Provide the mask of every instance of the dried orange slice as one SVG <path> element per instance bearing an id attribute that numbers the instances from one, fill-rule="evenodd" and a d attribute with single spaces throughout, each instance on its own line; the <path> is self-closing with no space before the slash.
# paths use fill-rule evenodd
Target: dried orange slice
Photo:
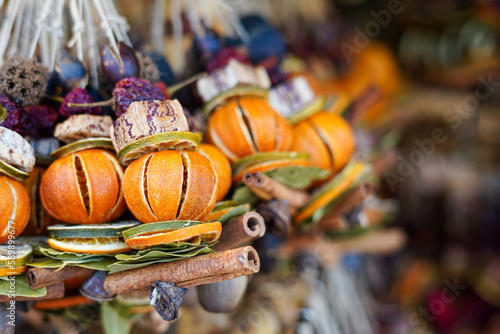
<path id="1" fill-rule="evenodd" d="M 345 167 L 343 171 L 336 176 L 328 183 L 321 187 L 311 198 L 308 204 L 299 211 L 294 218 L 294 223 L 299 224 L 309 219 L 319 210 L 327 206 L 334 201 L 351 188 L 354 183 L 359 181 L 369 174 L 370 168 L 365 164 L 358 162 L 352 162 L 347 166 Z"/>
<path id="2" fill-rule="evenodd" d="M 37 301 L 33 308 L 40 310 L 57 310 L 67 308 L 88 304 L 94 303 L 96 302 L 82 295 L 77 295 L 75 296 L 63 297 L 63 298 L 47 300 Z"/>
<path id="3" fill-rule="evenodd" d="M 205 223 L 179 229 L 171 230 L 167 230 L 163 232 L 133 237 L 126 240 L 126 243 L 131 247 L 135 249 L 144 249 L 155 245 L 187 241 L 199 237 L 201 243 L 212 243 L 219 239 L 222 229 L 220 222 L 213 222 L 211 223 Z"/>
<path id="4" fill-rule="evenodd" d="M 12 269 L 8 267 L 4 268 L 0 268 L 0 276 L 7 276 L 14 275 L 18 275 L 28 270 L 28 266 L 24 265 L 25 266 L 21 266 L 13 268 Z"/>
<path id="5" fill-rule="evenodd" d="M 264 173 L 268 171 L 275 170 L 283 167 L 294 166 L 310 166 L 308 154 L 296 152 L 266 152 L 264 153 L 260 153 L 241 159 L 233 165 L 233 182 L 237 183 L 241 181 L 245 173 L 249 172 L 250 173 L 260 172 Z"/>
<path id="6" fill-rule="evenodd" d="M 48 241 L 49 246 L 55 249 L 68 252 L 91 254 L 104 254 L 125 252 L 130 250 L 129 246 L 122 241 L 120 237 L 113 237 L 111 238 L 61 238 L 59 239 L 49 238 Z"/>

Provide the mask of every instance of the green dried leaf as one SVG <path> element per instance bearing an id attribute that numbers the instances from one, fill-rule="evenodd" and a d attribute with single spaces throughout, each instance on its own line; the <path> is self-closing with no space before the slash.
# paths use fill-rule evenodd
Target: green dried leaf
<path id="1" fill-rule="evenodd" d="M 240 205 L 232 208 L 229 212 L 225 213 L 223 216 L 222 215 L 218 221 L 223 225 L 224 225 L 232 220 L 241 216 L 248 212 L 249 212 L 249 206 L 246 204 L 242 205 Z"/>
<path id="2" fill-rule="evenodd" d="M 16 296 L 31 297 L 42 297 L 46 295 L 47 289 L 44 287 L 34 290 L 31 289 L 27 281 L 25 273 L 20 275 L 12 276 L 0 276 L 0 295 L 7 295 L 12 294 Z M 15 280 L 15 291 L 13 288 L 13 292 L 10 292 L 11 284 L 9 278 L 13 277 Z"/>
<path id="3" fill-rule="evenodd" d="M 178 253 L 167 252 L 158 250 L 154 250 L 144 254 L 133 257 L 127 257 L 127 259 L 121 255 L 117 255 L 117 258 L 123 259 L 116 262 L 108 266 L 111 273 L 134 269 L 146 266 L 157 263 L 168 262 L 179 260 L 185 258 L 189 258 L 194 256 L 213 253 L 214 251 L 210 249 L 206 244 L 204 247 L 190 251 Z"/>
<path id="4" fill-rule="evenodd" d="M 289 166 L 266 172 L 266 175 L 284 185 L 293 189 L 297 189 L 302 190 L 307 188 L 311 185 L 313 181 L 323 179 L 327 177 L 331 172 L 315 167 L 293 166 Z"/>
<path id="5" fill-rule="evenodd" d="M 122 315 L 117 308 L 115 308 L 112 302 L 103 302 L 101 308 L 101 316 L 104 332 L 107 334 L 129 334 L 131 327 L 131 322 L 129 318 Z"/>

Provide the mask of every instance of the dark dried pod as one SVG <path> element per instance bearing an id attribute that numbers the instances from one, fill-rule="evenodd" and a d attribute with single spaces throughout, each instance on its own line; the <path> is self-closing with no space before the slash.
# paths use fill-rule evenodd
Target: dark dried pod
<path id="1" fill-rule="evenodd" d="M 90 299 L 101 302 L 111 300 L 115 298 L 116 294 L 109 294 L 104 288 L 104 282 L 108 272 L 102 271 L 96 271 L 94 274 L 83 282 L 80 288 L 80 293 Z"/>
<path id="2" fill-rule="evenodd" d="M 179 308 L 183 301 L 184 296 L 188 290 L 184 288 L 181 288 L 172 283 L 166 282 L 156 281 L 150 285 L 149 290 L 150 303 L 154 306 L 159 315 L 166 321 L 171 321 L 177 319 L 178 315 Z"/>
<path id="3" fill-rule="evenodd" d="M 114 85 L 123 78 L 139 76 L 139 61 L 136 54 L 136 51 L 132 48 L 121 42 L 118 43 L 120 55 L 116 55 L 108 46 L 104 46 L 101 50 L 101 66 L 104 77 L 110 83 Z"/>
<path id="4" fill-rule="evenodd" d="M 77 87 L 86 87 L 89 78 L 87 69 L 84 63 L 82 63 L 75 55 L 68 53 L 64 53 L 59 59 L 55 66 L 55 71 L 59 78 L 62 85 L 67 89 L 71 89 Z"/>
<path id="5" fill-rule="evenodd" d="M 197 286 L 199 301 L 203 308 L 209 312 L 218 313 L 225 313 L 233 311 L 239 303 L 245 291 L 248 284 L 248 276 L 241 276 L 236 278 L 216 283 Z"/>

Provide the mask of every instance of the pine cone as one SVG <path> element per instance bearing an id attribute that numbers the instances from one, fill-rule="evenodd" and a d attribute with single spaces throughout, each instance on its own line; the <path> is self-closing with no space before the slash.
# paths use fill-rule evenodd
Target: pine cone
<path id="1" fill-rule="evenodd" d="M 28 106 L 38 104 L 40 100 L 44 95 L 48 81 L 47 69 L 35 59 L 26 57 L 16 57 L 8 60 L 0 68 L 0 92 L 10 97 L 13 101 L 22 105 L 23 106 Z"/>
<path id="2" fill-rule="evenodd" d="M 148 55 L 140 53 L 138 53 L 138 57 L 140 70 L 140 78 L 146 79 L 152 83 L 154 84 L 160 80 L 160 73 L 156 65 L 152 59 Z"/>

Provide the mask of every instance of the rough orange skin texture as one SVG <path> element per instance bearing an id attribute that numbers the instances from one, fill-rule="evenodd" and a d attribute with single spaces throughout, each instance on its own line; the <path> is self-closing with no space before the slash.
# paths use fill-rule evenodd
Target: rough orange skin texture
<path id="1" fill-rule="evenodd" d="M 0 175 L 0 243 L 4 243 L 8 241 L 8 235 L 18 236 L 25 228 L 30 216 L 30 203 L 28 194 L 21 183 L 9 177 Z M 8 233 L 14 231 L 14 234 Z"/>
<path id="2" fill-rule="evenodd" d="M 276 112 L 265 99 L 257 97 L 242 97 L 233 99 L 217 108 L 209 117 L 207 135 L 208 141 L 216 146 L 233 162 L 241 158 L 258 152 L 279 151 L 288 151 L 291 145 L 293 132 L 292 128 L 288 121 Z"/>
<path id="3" fill-rule="evenodd" d="M 212 210 L 216 202 L 217 190 L 217 176 L 214 168 L 208 160 L 198 153 L 184 151 L 180 152 L 171 150 L 151 153 L 145 155 L 131 163 L 126 169 L 123 180 L 125 199 L 130 210 L 139 221 L 146 223 L 174 220 L 203 220 Z"/>
<path id="4" fill-rule="evenodd" d="M 351 126 L 340 116 L 325 112 L 320 112 L 305 120 L 297 124 L 294 128 L 293 144 L 291 149 L 292 151 L 305 152 L 310 155 L 310 161 L 311 165 L 320 168 L 337 172 L 343 168 L 349 161 L 355 149 L 355 138 Z"/>
<path id="5" fill-rule="evenodd" d="M 225 196 L 228 192 L 231 186 L 232 173 L 231 166 L 229 161 L 226 157 L 218 148 L 213 145 L 207 144 L 201 144 L 199 148 L 199 153 L 206 158 L 211 162 L 214 168 L 217 175 L 217 196 L 216 201 L 218 202 L 223 200 Z"/>
<path id="6" fill-rule="evenodd" d="M 121 182 L 123 171 L 119 163 L 111 153 L 98 149 L 90 149 L 75 153 L 63 158 L 59 159 L 52 163 L 43 176 L 40 191 L 43 206 L 51 215 L 64 222 L 74 224 L 96 224 L 110 222 L 120 217 L 126 209 Z M 83 197 L 86 191 L 79 183 L 77 173 L 77 160 L 81 162 L 85 183 L 88 190 L 88 206 L 86 207 Z"/>

